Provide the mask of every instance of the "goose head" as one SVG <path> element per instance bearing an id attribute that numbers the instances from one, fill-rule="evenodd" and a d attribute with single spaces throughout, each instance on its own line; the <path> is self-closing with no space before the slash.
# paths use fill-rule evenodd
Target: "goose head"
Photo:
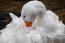
<path id="1" fill-rule="evenodd" d="M 42 18 L 42 16 L 46 14 L 46 9 L 44 4 L 43 6 L 43 3 L 39 1 L 31 1 L 27 3 L 23 6 L 21 13 L 21 15 L 27 27 L 31 27 L 32 25 L 32 23 L 33 25 L 37 17 L 39 17 L 38 20 L 39 22 Z M 39 20 L 39 18 L 40 18 L 40 19 Z"/>

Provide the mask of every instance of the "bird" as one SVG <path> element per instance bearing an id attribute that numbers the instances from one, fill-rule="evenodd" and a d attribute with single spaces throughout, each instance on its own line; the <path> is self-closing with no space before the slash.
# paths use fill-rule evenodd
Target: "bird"
<path id="1" fill-rule="evenodd" d="M 30 1 L 24 5 L 21 11 L 21 16 L 19 17 L 15 16 L 13 13 L 9 13 L 12 19 L 12 20 L 6 27 L 6 29 L 5 27 L 2 31 L 1 29 L 0 39 L 0 43 L 65 43 L 64 39 L 65 41 L 65 25 L 61 22 L 63 21 L 59 20 L 59 18 L 55 13 L 50 10 L 47 10 L 45 5 L 40 1 L 34 0 L 36 1 Z"/>

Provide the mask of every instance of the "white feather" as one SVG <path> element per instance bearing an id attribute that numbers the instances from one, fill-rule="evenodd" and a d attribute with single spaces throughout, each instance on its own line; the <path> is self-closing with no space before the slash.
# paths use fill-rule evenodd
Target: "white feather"
<path id="1" fill-rule="evenodd" d="M 42 17 L 41 15 L 37 16 L 34 22 L 32 27 L 26 27 L 24 22 L 21 16 L 20 18 L 16 16 L 12 13 L 9 13 L 12 18 L 12 22 L 7 25 L 6 28 L 5 28 L 2 30 L 0 31 L 2 32 L 0 36 L 0 43 L 65 43 L 64 39 L 65 41 L 65 25 L 61 22 L 63 21 L 59 21 L 59 18 L 56 14 L 49 10 L 46 10 L 46 9 L 45 5 L 41 4 L 43 3 L 39 1 L 33 1 L 29 2 L 24 5 L 23 9 L 27 8 L 29 10 L 26 10 L 26 11 L 30 11 L 32 10 L 28 8 L 29 6 L 29 5 L 33 5 L 29 7 L 31 7 L 33 10 L 37 10 L 32 8 L 34 7 L 38 8 L 38 12 L 37 13 L 41 12 L 42 13 Z M 20 14 L 23 14 L 25 12 L 25 9 L 23 13 L 21 10 L 22 13 Z M 30 13 L 25 13 L 27 14 L 31 13 L 29 12 Z M 32 30 L 32 28 L 33 28 L 33 29 Z"/>

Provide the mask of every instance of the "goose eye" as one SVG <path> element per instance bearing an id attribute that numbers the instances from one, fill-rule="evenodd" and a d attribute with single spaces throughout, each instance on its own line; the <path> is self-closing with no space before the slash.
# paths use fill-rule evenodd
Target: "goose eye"
<path id="1" fill-rule="evenodd" d="M 25 19 L 25 16 L 24 17 Z"/>

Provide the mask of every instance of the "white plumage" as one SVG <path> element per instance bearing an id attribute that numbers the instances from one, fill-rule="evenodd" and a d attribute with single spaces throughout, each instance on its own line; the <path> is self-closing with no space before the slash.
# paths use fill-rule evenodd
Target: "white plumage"
<path id="1" fill-rule="evenodd" d="M 9 13 L 12 18 L 12 21 L 6 26 L 7 27 L 0 31 L 2 32 L 0 35 L 0 43 L 65 43 L 64 39 L 65 41 L 65 25 L 61 22 L 63 21 L 59 21 L 59 18 L 56 14 L 49 10 L 46 10 L 46 8 L 44 4 L 41 3 L 43 2 L 37 1 L 31 1 L 27 3 L 26 3 L 22 9 L 21 13 L 21 17 L 18 17 L 13 14 L 14 13 Z M 32 26 L 33 27 L 26 27 L 25 23 L 24 22 L 24 21 L 28 21 L 33 23 Z M 25 19 L 24 17 L 25 15 Z"/>

